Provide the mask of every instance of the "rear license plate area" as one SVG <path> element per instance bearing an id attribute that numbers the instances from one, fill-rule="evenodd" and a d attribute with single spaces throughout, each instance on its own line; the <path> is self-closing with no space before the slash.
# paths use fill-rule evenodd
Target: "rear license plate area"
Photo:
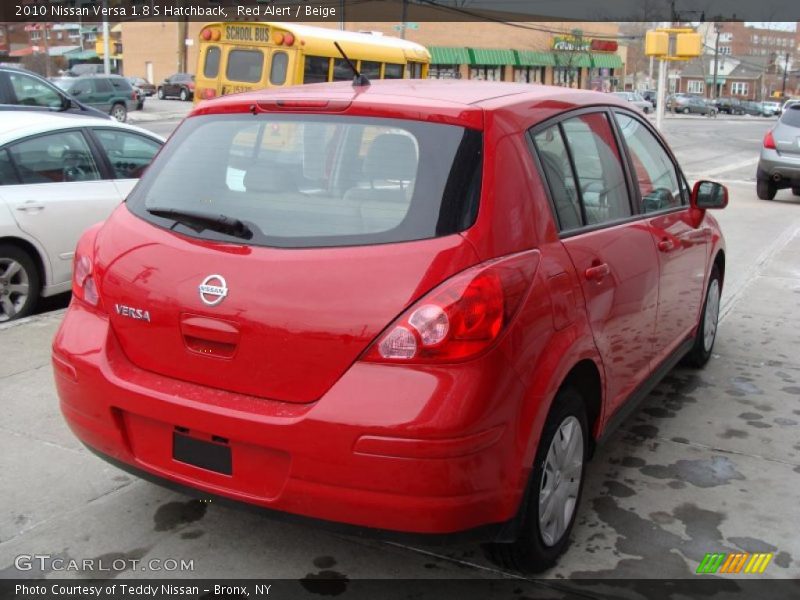
<path id="1" fill-rule="evenodd" d="M 232 458 L 231 447 L 223 441 L 207 441 L 193 437 L 179 430 L 173 431 L 172 456 L 174 460 L 197 467 L 225 475 L 232 475 Z"/>

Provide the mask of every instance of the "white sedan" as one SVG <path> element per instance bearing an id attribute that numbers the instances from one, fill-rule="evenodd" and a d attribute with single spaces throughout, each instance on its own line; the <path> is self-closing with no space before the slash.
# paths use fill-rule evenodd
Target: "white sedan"
<path id="1" fill-rule="evenodd" d="M 107 120 L 60 113 L 10 111 L 0 113 L 0 323 L 28 315 L 40 297 L 69 291 L 71 284 L 72 260 L 76 243 L 84 230 L 107 217 L 126 197 L 165 140 L 143 129 Z"/>

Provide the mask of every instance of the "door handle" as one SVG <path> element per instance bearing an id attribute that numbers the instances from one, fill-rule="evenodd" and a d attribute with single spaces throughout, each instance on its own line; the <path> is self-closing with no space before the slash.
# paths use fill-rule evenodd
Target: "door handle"
<path id="1" fill-rule="evenodd" d="M 658 249 L 662 252 L 668 252 L 672 251 L 675 247 L 674 241 L 668 238 L 665 238 L 658 242 Z"/>
<path id="2" fill-rule="evenodd" d="M 586 279 L 592 281 L 599 282 L 601 281 L 610 274 L 610 270 L 609 266 L 605 263 L 601 263 L 599 264 L 594 264 L 590 267 L 586 269 L 585 274 Z"/>
<path id="3" fill-rule="evenodd" d="M 43 210 L 45 207 L 45 205 L 31 201 L 17 207 L 17 210 L 22 212 L 31 211 Z"/>

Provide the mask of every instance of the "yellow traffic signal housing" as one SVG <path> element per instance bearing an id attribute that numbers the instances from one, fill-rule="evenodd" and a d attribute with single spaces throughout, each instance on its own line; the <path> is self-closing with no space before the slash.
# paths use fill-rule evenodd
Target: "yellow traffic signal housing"
<path id="1" fill-rule="evenodd" d="M 645 54 L 648 56 L 662 57 L 667 55 L 669 51 L 669 35 L 667 32 L 657 31 L 647 31 L 645 38 Z"/>
<path id="2" fill-rule="evenodd" d="M 692 58 L 700 56 L 702 54 L 703 46 L 702 36 L 698 33 L 680 33 L 676 35 L 675 55 L 682 58 Z"/>

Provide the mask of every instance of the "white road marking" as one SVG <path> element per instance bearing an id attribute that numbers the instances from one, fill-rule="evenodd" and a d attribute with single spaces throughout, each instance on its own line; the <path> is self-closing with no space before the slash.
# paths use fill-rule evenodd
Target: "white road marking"
<path id="1" fill-rule="evenodd" d="M 759 158 L 755 157 L 735 163 L 722 166 L 712 169 L 706 170 L 700 173 L 693 173 L 687 174 L 687 178 L 691 178 L 695 179 L 703 177 L 712 177 L 722 173 L 757 165 Z"/>

